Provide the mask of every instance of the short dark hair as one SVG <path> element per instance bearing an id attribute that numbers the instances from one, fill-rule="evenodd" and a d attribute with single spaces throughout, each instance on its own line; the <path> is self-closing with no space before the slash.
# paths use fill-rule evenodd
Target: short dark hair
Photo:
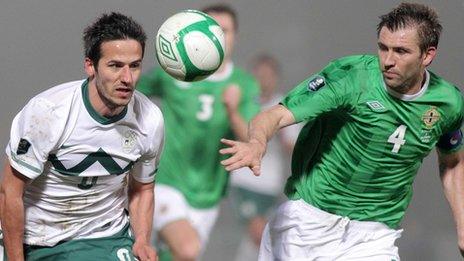
<path id="1" fill-rule="evenodd" d="M 112 12 L 109 14 L 103 14 L 95 20 L 92 24 L 85 28 L 83 33 L 84 55 L 97 65 L 99 60 L 101 57 L 101 44 L 108 41 L 129 39 L 133 39 L 140 43 L 142 50 L 142 58 L 144 53 L 146 39 L 146 35 L 142 27 L 134 20 L 132 18 L 116 12 Z"/>
<path id="2" fill-rule="evenodd" d="M 377 35 L 379 36 L 381 30 L 384 26 L 391 31 L 395 31 L 399 29 L 403 29 L 407 27 L 416 27 L 417 29 L 419 40 L 419 45 L 421 52 L 425 52 L 430 47 L 437 47 L 442 29 L 438 16 L 435 10 L 425 5 L 414 3 L 402 3 L 387 14 L 380 16 L 380 21 L 377 27 Z"/>
<path id="3" fill-rule="evenodd" d="M 214 13 L 225 13 L 231 16 L 233 21 L 235 31 L 239 30 L 238 29 L 238 20 L 236 11 L 230 6 L 226 4 L 213 4 L 215 5 L 210 5 L 203 8 L 201 11 L 207 14 Z"/>

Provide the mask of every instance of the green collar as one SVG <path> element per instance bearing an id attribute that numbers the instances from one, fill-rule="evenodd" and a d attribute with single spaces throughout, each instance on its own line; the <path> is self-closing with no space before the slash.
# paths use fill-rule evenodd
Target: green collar
<path id="1" fill-rule="evenodd" d="M 127 106 L 125 106 L 122 112 L 117 115 L 115 115 L 111 117 L 106 117 L 101 115 L 95 110 L 91 104 L 89 97 L 89 93 L 88 86 L 89 81 L 87 78 L 83 83 L 81 88 L 82 92 L 82 96 L 85 107 L 90 116 L 99 123 L 105 125 L 113 123 L 121 119 L 126 115 L 127 111 Z"/>

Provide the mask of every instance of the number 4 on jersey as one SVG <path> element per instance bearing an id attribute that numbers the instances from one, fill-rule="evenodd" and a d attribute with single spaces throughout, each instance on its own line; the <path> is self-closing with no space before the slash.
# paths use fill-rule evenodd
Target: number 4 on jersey
<path id="1" fill-rule="evenodd" d="M 405 144 L 406 140 L 404 138 L 407 126 L 403 125 L 400 125 L 390 136 L 388 139 L 388 142 L 394 144 L 393 147 L 392 152 L 397 154 L 401 146 Z"/>

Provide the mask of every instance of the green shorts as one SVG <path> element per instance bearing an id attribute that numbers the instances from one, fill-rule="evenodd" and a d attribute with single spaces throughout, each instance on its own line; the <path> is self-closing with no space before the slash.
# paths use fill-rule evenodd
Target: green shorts
<path id="1" fill-rule="evenodd" d="M 129 223 L 119 232 L 112 236 L 102 238 L 84 239 L 80 239 L 62 242 L 52 247 L 24 245 L 25 252 L 25 259 L 28 261 L 33 261 L 37 260 L 44 261 L 53 261 L 57 260 L 72 261 L 80 261 L 84 260 L 89 261 L 132 261 L 136 260 L 132 252 L 132 248 L 134 241 L 129 231 Z"/>
<path id="2" fill-rule="evenodd" d="M 271 208 L 276 204 L 278 197 L 271 195 L 255 192 L 241 187 L 235 186 L 231 186 L 229 190 L 229 195 L 231 200 L 231 204 L 235 212 L 238 216 L 240 220 L 244 222 L 248 222 L 252 218 L 259 216 L 266 217 Z"/>

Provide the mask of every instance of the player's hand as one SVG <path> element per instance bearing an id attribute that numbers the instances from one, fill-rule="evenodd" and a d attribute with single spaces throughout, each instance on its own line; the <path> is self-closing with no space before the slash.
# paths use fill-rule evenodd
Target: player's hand
<path id="1" fill-rule="evenodd" d="M 139 260 L 142 261 L 157 261 L 158 259 L 156 251 L 150 244 L 146 243 L 138 242 L 136 241 L 134 244 L 132 249 L 135 257 Z"/>
<path id="2" fill-rule="evenodd" d="M 233 84 L 229 86 L 228 86 L 223 93 L 222 97 L 224 105 L 225 105 L 227 110 L 230 111 L 235 111 L 237 110 L 240 103 L 241 95 L 241 91 L 238 85 Z"/>
<path id="3" fill-rule="evenodd" d="M 260 176 L 260 171 L 261 161 L 265 151 L 265 145 L 258 142 L 242 142 L 225 139 L 221 139 L 222 143 L 228 146 L 228 147 L 220 150 L 219 152 L 224 155 L 225 154 L 231 154 L 232 156 L 225 160 L 221 161 L 221 163 L 227 171 L 232 171 L 244 167 L 249 167 L 255 176 Z"/>

